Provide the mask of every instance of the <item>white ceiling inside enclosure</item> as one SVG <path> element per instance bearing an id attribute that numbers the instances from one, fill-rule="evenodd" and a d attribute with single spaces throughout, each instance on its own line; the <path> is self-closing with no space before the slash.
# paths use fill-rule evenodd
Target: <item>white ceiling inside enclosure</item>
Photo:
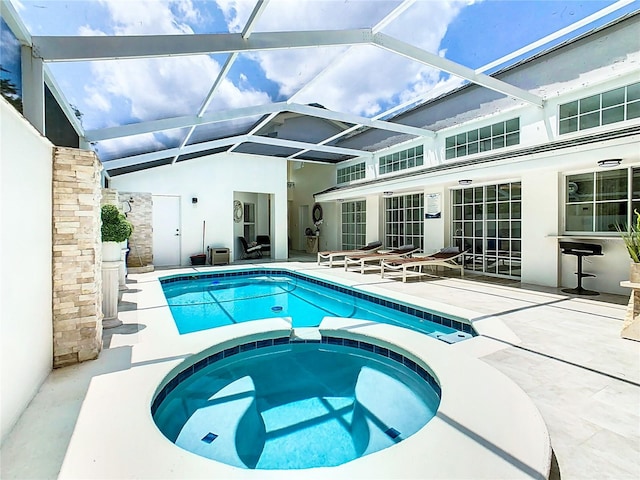
<path id="1" fill-rule="evenodd" d="M 543 104 L 543 98 L 492 77 L 491 73 L 638 9 L 638 1 L 416 0 L 148 0 L 3 0 L 3 17 L 21 42 L 33 44 L 35 54 L 44 59 L 50 86 L 81 114 L 78 133 L 91 143 L 111 175 L 225 151 L 272 155 L 286 158 L 333 163 L 362 155 L 371 155 L 381 144 L 435 134 L 418 123 L 403 124 L 401 113 L 472 81 L 518 103 Z M 374 144 L 353 139 L 371 128 L 381 132 Z"/>

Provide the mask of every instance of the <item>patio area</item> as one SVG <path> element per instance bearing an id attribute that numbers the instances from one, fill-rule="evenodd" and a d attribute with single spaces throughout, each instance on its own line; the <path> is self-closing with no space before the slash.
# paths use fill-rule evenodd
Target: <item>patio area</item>
<path id="1" fill-rule="evenodd" d="M 588 298 L 571 297 L 555 289 L 547 289 L 470 274 L 461 279 L 456 273 L 405 283 L 391 279 L 381 280 L 379 273 L 361 274 L 317 266 L 307 254 L 296 254 L 283 266 L 338 282 L 364 285 L 385 295 L 410 300 L 470 318 L 481 336 L 448 347 L 466 355 L 477 357 L 509 377 L 529 395 L 545 419 L 555 455 L 551 478 L 576 479 L 630 479 L 640 477 L 640 344 L 619 338 L 627 298 L 606 294 Z M 153 320 L 153 310 L 163 299 L 145 297 L 145 291 L 158 277 L 173 273 L 207 271 L 226 267 L 198 267 L 129 276 L 120 307 L 121 327 L 104 332 L 104 350 L 98 360 L 53 371 L 25 412 L 3 446 L 1 477 L 8 479 L 46 479 L 59 478 L 74 478 L 69 473 L 79 446 L 74 444 L 74 431 L 82 425 L 77 423 L 86 400 L 100 391 L 100 377 L 110 373 L 150 366 L 177 360 L 176 356 L 159 354 L 156 346 L 162 343 Z M 94 431 L 96 443 L 82 447 L 89 460 L 93 450 L 109 447 L 108 432 Z M 111 414 L 107 402 L 104 412 L 106 422 Z M 130 452 L 133 458 L 145 451 L 142 444 L 140 452 Z M 123 472 L 131 459 L 123 458 Z M 121 387 L 135 390 L 135 383 Z M 473 409 L 473 398 L 469 398 L 469 408 Z"/>

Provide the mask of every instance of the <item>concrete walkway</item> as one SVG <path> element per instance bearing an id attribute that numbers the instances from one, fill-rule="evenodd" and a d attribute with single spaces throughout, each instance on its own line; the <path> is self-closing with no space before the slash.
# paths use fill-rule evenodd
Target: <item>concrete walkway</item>
<path id="1" fill-rule="evenodd" d="M 405 284 L 393 279 L 381 280 L 379 274 L 357 274 L 338 268 L 319 267 L 312 263 L 288 263 L 302 273 L 307 270 L 335 280 L 359 284 L 384 291 L 389 295 L 408 295 L 472 312 L 474 324 L 479 325 L 485 320 L 499 318 L 509 329 L 452 346 L 462 353 L 478 357 L 511 378 L 531 397 L 546 421 L 557 460 L 552 477 L 566 479 L 640 479 L 640 343 L 622 339 L 619 335 L 627 299 L 621 296 L 607 295 L 585 298 L 569 296 L 556 289 L 547 289 L 467 275 L 462 279 L 456 276 L 428 277 Z M 52 372 L 3 445 L 0 475 L 2 479 L 53 479 L 58 475 L 86 394 L 94 377 L 132 367 L 132 351 L 140 346 L 144 326 L 126 319 L 134 318 L 137 302 L 136 298 L 152 278 L 144 275 L 131 275 L 121 306 L 124 326 L 105 332 L 105 349 L 98 360 Z M 117 402 L 118 397 L 115 391 L 113 401 Z M 468 403 L 473 409 L 473 398 Z"/>

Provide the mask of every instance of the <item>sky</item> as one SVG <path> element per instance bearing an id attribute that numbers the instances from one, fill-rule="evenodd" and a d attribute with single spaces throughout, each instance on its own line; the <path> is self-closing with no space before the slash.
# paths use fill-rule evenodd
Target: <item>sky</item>
<path id="1" fill-rule="evenodd" d="M 333 110 L 369 117 L 379 115 L 397 104 L 460 85 L 462 80 L 421 64 L 372 46 L 355 46 L 288 50 L 241 54 L 213 98 L 207 112 L 288 100 L 303 104 L 317 103 Z M 418 0 L 381 32 L 475 69 L 616 2 L 610 0 L 582 0 L 562 1 L 540 0 Z M 166 58 L 49 64 L 50 68 L 68 101 L 82 113 L 83 127 L 87 130 L 164 118 L 196 114 L 228 55 L 200 55 Z M 254 6 L 253 0 L 10 0 L 32 35 L 145 35 L 241 32 Z M 270 0 L 253 32 L 362 28 L 373 27 L 401 2 L 387 0 Z M 152 149 L 178 145 L 186 135 L 184 129 L 100 143 L 106 155 L 144 143 Z M 16 53 L 6 26 L 2 24 L 2 68 L 9 71 L 15 70 Z M 640 7 L 637 1 L 598 23 L 600 24 Z"/>

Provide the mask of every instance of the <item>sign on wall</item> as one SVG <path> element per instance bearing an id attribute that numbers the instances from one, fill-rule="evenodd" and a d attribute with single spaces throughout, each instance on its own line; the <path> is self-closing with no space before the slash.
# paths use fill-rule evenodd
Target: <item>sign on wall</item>
<path id="1" fill-rule="evenodd" d="M 425 219 L 440 218 L 441 216 L 441 193 L 434 193 L 432 194 L 427 194 L 425 201 Z"/>

